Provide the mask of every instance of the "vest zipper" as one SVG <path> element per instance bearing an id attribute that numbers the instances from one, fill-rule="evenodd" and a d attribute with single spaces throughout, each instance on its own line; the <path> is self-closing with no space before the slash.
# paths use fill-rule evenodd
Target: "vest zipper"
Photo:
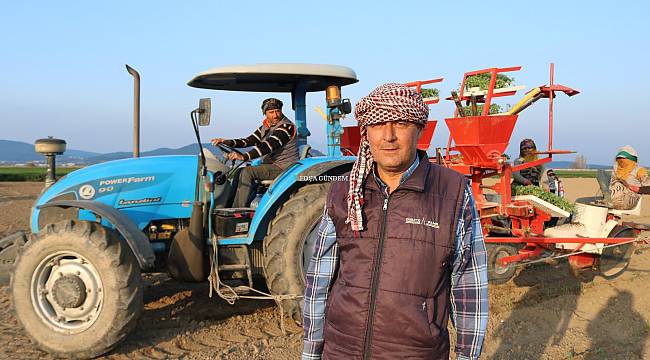
<path id="1" fill-rule="evenodd" d="M 376 307 L 376 298 L 381 264 L 383 255 L 383 247 L 385 232 L 385 225 L 387 217 L 388 204 L 390 195 L 385 197 L 384 201 L 381 225 L 380 237 L 378 247 L 377 260 L 373 269 L 373 275 L 371 281 L 371 290 L 370 307 L 368 316 L 363 355 L 363 360 L 369 359 L 370 355 L 370 350 L 372 335 L 372 329 Z"/>

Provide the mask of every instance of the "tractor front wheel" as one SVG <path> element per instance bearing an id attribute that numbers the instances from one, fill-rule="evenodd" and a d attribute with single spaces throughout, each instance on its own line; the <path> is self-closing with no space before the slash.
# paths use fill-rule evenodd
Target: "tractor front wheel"
<path id="1" fill-rule="evenodd" d="M 318 237 L 318 230 L 330 184 L 326 183 L 306 185 L 297 191 L 282 205 L 270 225 L 268 233 L 264 240 L 264 269 L 267 285 L 271 293 L 275 295 L 285 295 L 292 294 L 300 296 L 300 298 L 283 300 L 280 304 L 285 312 L 298 323 L 302 323 L 302 297 L 305 285 L 305 274 Z"/>
<path id="2" fill-rule="evenodd" d="M 136 258 L 117 232 L 93 222 L 68 220 L 46 226 L 21 249 L 17 258 L 11 284 L 13 305 L 16 317 L 27 333 L 39 347 L 58 356 L 89 358 L 104 354 L 122 340 L 135 325 L 143 310 L 143 296 L 140 271 Z"/>

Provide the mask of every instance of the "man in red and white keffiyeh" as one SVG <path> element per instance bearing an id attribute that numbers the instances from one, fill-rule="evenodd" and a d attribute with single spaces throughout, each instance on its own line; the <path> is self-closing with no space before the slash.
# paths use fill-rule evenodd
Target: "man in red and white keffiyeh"
<path id="1" fill-rule="evenodd" d="M 390 191 L 394 191 L 399 183 L 400 176 L 412 164 L 415 154 L 413 150 L 416 144 L 403 144 L 404 141 L 417 141 L 417 137 L 400 137 L 395 134 L 400 131 L 414 131 L 421 132 L 427 121 L 429 111 L 420 94 L 412 89 L 401 84 L 388 83 L 378 87 L 356 104 L 355 109 L 355 116 L 360 126 L 361 141 L 357 158 L 350 175 L 350 185 L 348 195 L 348 216 L 345 222 L 351 224 L 352 230 L 356 232 L 364 229 L 362 221 L 363 191 L 362 187 L 365 177 L 372 171 L 376 161 L 378 162 L 377 170 L 381 179 L 389 186 Z M 417 124 L 414 130 L 411 124 Z"/>
<path id="2" fill-rule="evenodd" d="M 450 348 L 447 324 L 450 318 L 456 327 L 456 359 L 479 360 L 488 321 L 487 260 L 481 225 L 468 180 L 458 172 L 430 163 L 425 153 L 417 150 L 417 143 L 427 121 L 428 109 L 417 92 L 398 84 L 384 84 L 358 102 L 354 113 L 360 124 L 361 142 L 358 156 L 348 182 L 336 182 L 331 185 L 311 260 L 306 274 L 303 312 L 304 338 L 302 360 L 379 358 L 394 359 L 449 359 Z"/>

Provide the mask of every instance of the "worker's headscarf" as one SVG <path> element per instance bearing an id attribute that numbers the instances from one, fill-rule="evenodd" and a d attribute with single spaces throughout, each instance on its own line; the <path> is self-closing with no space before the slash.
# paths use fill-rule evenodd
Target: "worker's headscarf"
<path id="1" fill-rule="evenodd" d="M 354 164 L 350 176 L 349 190 L 347 199 L 348 207 L 348 215 L 345 223 L 350 223 L 353 231 L 357 232 L 363 230 L 362 212 L 363 198 L 363 183 L 365 178 L 372 170 L 374 162 L 367 137 L 366 126 L 391 121 L 408 121 L 424 126 L 427 120 L 429 111 L 427 106 L 423 101 L 420 94 L 406 86 L 394 83 L 388 83 L 378 87 L 356 104 L 355 109 L 355 116 L 359 124 L 361 138 L 357 159 Z"/>
<path id="2" fill-rule="evenodd" d="M 616 156 L 614 167 L 614 172 L 617 179 L 623 180 L 627 180 L 631 172 L 637 167 L 638 159 L 638 155 L 635 149 L 631 145 L 626 145 L 620 149 Z M 642 172 L 645 173 L 645 169 L 642 169 Z M 637 174 L 638 176 L 643 174 Z"/>
<path id="3" fill-rule="evenodd" d="M 524 139 L 520 142 L 520 158 L 521 158 L 526 162 L 530 162 L 538 159 L 538 155 L 534 154 L 524 155 L 524 148 L 528 148 L 528 147 L 532 148 L 533 152 L 537 150 L 535 142 L 531 139 L 528 138 Z"/>
<path id="4" fill-rule="evenodd" d="M 616 158 L 626 158 L 635 162 L 638 162 L 638 155 L 636 151 L 632 146 L 628 145 L 626 145 L 620 149 L 616 156 Z"/>

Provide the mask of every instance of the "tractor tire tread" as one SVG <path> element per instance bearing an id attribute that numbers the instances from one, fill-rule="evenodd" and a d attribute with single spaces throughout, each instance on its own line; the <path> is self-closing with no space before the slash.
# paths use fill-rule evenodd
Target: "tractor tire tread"
<path id="1" fill-rule="evenodd" d="M 65 220 L 55 224 L 49 224 L 42 228 L 38 234 L 32 236 L 26 245 L 21 248 L 16 261 L 17 266 L 30 246 L 43 241 L 49 237 L 60 235 L 69 232 L 83 238 L 86 245 L 100 252 L 108 253 L 113 260 L 107 263 L 116 272 L 117 286 L 105 290 L 118 293 L 115 307 L 118 311 L 104 336 L 93 344 L 86 346 L 82 351 L 54 349 L 50 345 L 28 333 L 31 339 L 36 345 L 57 357 L 76 358 L 92 358 L 106 353 L 119 344 L 136 325 L 144 310 L 143 303 L 143 292 L 141 284 L 140 270 L 135 257 L 126 243 L 116 231 L 105 227 L 95 222 L 74 220 Z M 36 324 L 26 324 L 32 320 L 23 318 L 16 306 L 16 302 L 22 300 L 16 298 L 16 292 L 12 290 L 12 311 L 23 328 L 32 327 Z M 14 289 L 14 276 L 11 280 L 11 288 Z M 105 289 L 111 284 L 104 284 Z"/>
<path id="2" fill-rule="evenodd" d="M 264 272 L 270 292 L 274 294 L 291 294 L 303 292 L 302 284 L 295 274 L 286 274 L 292 270 L 295 272 L 297 256 L 287 256 L 288 246 L 296 246 L 286 239 L 296 237 L 297 233 L 310 224 L 300 224 L 310 220 L 304 220 L 305 209 L 309 206 L 315 204 L 320 204 L 320 210 L 324 205 L 324 200 L 330 185 L 326 183 L 308 184 L 299 189 L 278 209 L 276 217 L 271 222 L 263 245 L 264 257 Z M 298 323 L 302 323 L 302 312 L 299 299 L 283 300 L 280 305 L 291 318 Z"/>

